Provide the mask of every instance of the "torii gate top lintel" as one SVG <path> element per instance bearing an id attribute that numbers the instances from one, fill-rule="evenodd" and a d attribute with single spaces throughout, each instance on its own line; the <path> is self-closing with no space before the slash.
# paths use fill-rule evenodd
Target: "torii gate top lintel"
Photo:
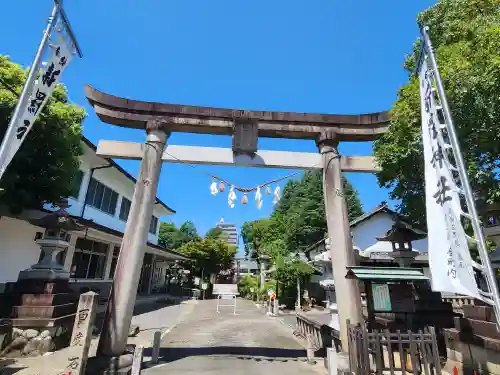
<path id="1" fill-rule="evenodd" d="M 389 120 L 388 111 L 356 115 L 322 114 L 264 111 L 254 111 L 172 104 L 132 100 L 104 93 L 86 84 L 85 90 L 86 96 L 99 118 L 104 122 L 114 125 L 131 128 L 145 129 L 147 121 L 157 120 L 169 123 L 169 131 L 208 134 L 232 135 L 235 121 L 240 121 L 257 124 L 258 130 L 258 136 L 274 138 L 317 139 L 318 135 L 325 132 L 335 132 L 339 141 L 372 141 L 387 131 Z"/>

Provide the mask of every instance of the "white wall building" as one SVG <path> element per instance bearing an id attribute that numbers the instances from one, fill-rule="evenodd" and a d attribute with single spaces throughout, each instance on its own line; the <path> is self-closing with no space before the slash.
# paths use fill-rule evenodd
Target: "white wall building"
<path id="1" fill-rule="evenodd" d="M 84 285 L 97 290 L 103 295 L 107 295 L 112 281 L 122 238 L 129 212 L 136 181 L 132 176 L 112 160 L 96 156 L 96 147 L 85 137 L 83 143 L 84 152 L 81 158 L 78 189 L 68 199 L 70 206 L 67 210 L 84 228 L 81 232 L 71 233 L 70 246 L 64 253 L 59 254 L 59 260 L 72 274 L 72 282 L 77 289 Z M 17 217 L 4 213 L 0 218 L 0 255 L 3 262 L 0 262 L 0 294 L 6 283 L 15 282 L 20 271 L 28 268 L 37 262 L 41 254 L 41 250 L 35 240 L 43 235 L 44 229 L 31 225 L 27 220 L 43 216 L 55 208 L 46 205 L 42 210 L 28 211 Z M 160 218 L 176 213 L 158 198 L 153 210 L 138 293 L 150 293 L 155 287 L 163 284 L 168 263 L 186 258 L 158 245 L 158 237 Z"/>
<path id="2" fill-rule="evenodd" d="M 397 263 L 389 255 L 393 251 L 391 242 L 379 241 L 375 238 L 384 236 L 392 227 L 395 222 L 396 218 L 400 218 L 398 214 L 388 208 L 385 204 L 381 204 L 372 211 L 361 216 L 350 223 L 354 249 L 359 252 L 361 265 L 376 265 L 398 267 Z M 325 300 L 333 300 L 334 296 L 333 287 L 333 277 L 330 252 L 325 250 L 324 239 L 314 244 L 304 251 L 307 257 L 314 262 L 315 266 L 321 270 L 322 275 L 313 275 L 310 281 L 313 294 L 321 295 L 327 289 Z M 413 250 L 419 252 L 412 266 L 422 268 L 425 275 L 430 277 L 428 262 L 428 247 L 427 238 L 414 241 L 412 243 Z M 335 249 L 335 239 L 331 239 L 330 247 Z"/>

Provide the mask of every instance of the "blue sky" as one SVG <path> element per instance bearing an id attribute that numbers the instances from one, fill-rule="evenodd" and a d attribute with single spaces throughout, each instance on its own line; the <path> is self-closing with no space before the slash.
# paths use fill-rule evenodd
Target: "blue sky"
<path id="1" fill-rule="evenodd" d="M 64 6 L 83 52 L 83 58 L 74 60 L 65 72 L 62 81 L 67 85 L 71 101 L 86 108 L 88 116 L 84 124 L 84 135 L 96 144 L 98 139 L 144 141 L 144 132 L 114 127 L 100 122 L 85 99 L 84 85 L 89 84 L 105 92 L 134 99 L 183 104 L 247 109 L 329 113 L 366 113 L 389 109 L 395 99 L 398 88 L 407 81 L 407 75 L 402 67 L 404 59 L 419 34 L 416 22 L 417 13 L 433 4 L 431 0 L 398 1 L 256 0 L 251 1 L 207 0 L 105 0 L 67 0 Z M 248 205 L 237 204 L 234 209 L 227 208 L 227 194 L 212 197 L 209 192 L 210 178 L 187 165 L 163 165 L 158 196 L 178 212 L 171 219 L 179 225 L 186 220 L 192 220 L 203 234 L 222 217 L 239 226 L 245 221 L 268 216 L 272 210 L 271 197 L 266 196 L 261 210 L 256 209 L 252 196 Z M 52 6 L 51 0 L 27 1 L 5 0 L 1 6 L 5 16 L 0 24 L 0 53 L 10 55 L 12 60 L 26 66 L 30 65 Z M 289 170 L 207 166 L 203 168 L 239 186 L 250 187 L 289 174 Z M 350 180 L 358 191 L 365 210 L 369 210 L 388 198 L 387 191 L 379 188 L 375 176 L 363 174 L 347 174 Z M 169 140 L 170 144 L 231 147 L 230 137 L 174 133 Z M 259 139 L 259 148 L 264 149 L 317 152 L 313 141 Z M 370 155 L 371 143 L 343 143 L 340 151 L 347 155 Z M 133 175 L 137 174 L 139 162 L 119 161 Z"/>

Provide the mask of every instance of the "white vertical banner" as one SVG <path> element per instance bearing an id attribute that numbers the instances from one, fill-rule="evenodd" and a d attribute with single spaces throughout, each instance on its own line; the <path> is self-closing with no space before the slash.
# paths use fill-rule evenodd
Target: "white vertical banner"
<path id="1" fill-rule="evenodd" d="M 10 138 L 4 140 L 6 147 L 3 154 L 0 157 L 0 178 L 2 177 L 6 169 L 19 149 L 42 109 L 47 102 L 60 79 L 64 70 L 72 60 L 74 54 L 72 44 L 65 41 L 59 31 L 55 42 L 49 45 L 50 52 L 48 61 L 42 65 L 38 72 L 38 76 L 32 87 L 30 95 L 21 109 L 19 121 L 10 125 L 15 127 L 15 131 L 5 133 Z"/>
<path id="2" fill-rule="evenodd" d="M 428 69 L 427 58 L 423 58 L 419 70 L 420 95 L 421 99 L 422 134 L 424 153 L 425 177 L 426 210 L 428 233 L 428 248 L 432 287 L 435 291 L 461 294 L 481 299 L 475 277 L 465 232 L 460 219 L 462 214 L 459 194 L 451 170 L 453 170 L 445 149 L 449 146 L 445 144 L 441 130 L 442 126 L 438 117 L 433 82 L 432 71 Z"/>

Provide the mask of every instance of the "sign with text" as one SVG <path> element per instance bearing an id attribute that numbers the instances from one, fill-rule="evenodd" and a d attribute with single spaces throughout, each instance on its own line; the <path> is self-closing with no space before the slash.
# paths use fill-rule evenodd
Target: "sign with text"
<path id="1" fill-rule="evenodd" d="M 461 222 L 462 211 L 457 187 L 451 171 L 451 166 L 442 131 L 443 125 L 438 114 L 435 91 L 433 87 L 433 72 L 428 67 L 427 58 L 424 58 L 419 71 L 420 94 L 421 100 L 422 134 L 424 154 L 426 206 L 428 233 L 428 249 L 432 288 L 436 291 L 455 293 L 480 298 L 473 269 L 472 262 L 464 229 Z"/>
<path id="2" fill-rule="evenodd" d="M 95 320 L 97 304 L 97 294 L 93 292 L 88 292 L 81 295 L 80 298 L 73 328 L 68 355 L 68 363 L 64 372 L 59 374 L 64 374 L 69 371 L 72 375 L 84 375 L 86 370 L 86 365 L 92 337 L 92 328 Z"/>
<path id="3" fill-rule="evenodd" d="M 216 295 L 225 295 L 234 296 L 239 294 L 238 291 L 238 286 L 235 284 L 214 284 L 213 289 L 213 294 Z"/>
<path id="4" fill-rule="evenodd" d="M 392 310 L 391 301 L 389 290 L 389 286 L 386 284 L 372 284 L 372 294 L 373 298 L 374 310 L 380 312 L 389 312 Z"/>
<path id="5" fill-rule="evenodd" d="M 38 76 L 31 89 L 31 94 L 26 102 L 20 104 L 24 106 L 20 110 L 20 115 L 19 120 L 15 123 L 10 124 L 11 127 L 15 127 L 15 131 L 10 132 L 9 139 L 4 140 L 6 146 L 0 156 L 0 179 L 17 152 L 54 90 L 61 77 L 63 72 L 72 60 L 74 54 L 68 42 L 59 34 L 55 43 L 48 46 L 51 51 L 48 61 L 42 65 Z"/>

